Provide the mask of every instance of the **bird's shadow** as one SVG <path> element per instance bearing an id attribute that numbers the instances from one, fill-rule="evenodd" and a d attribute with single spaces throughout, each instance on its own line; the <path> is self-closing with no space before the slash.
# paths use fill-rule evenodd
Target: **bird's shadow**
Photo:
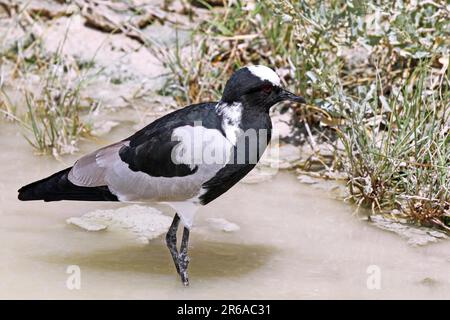
<path id="1" fill-rule="evenodd" d="M 169 252 L 163 241 L 153 241 L 147 245 L 129 245 L 111 249 L 90 251 L 86 253 L 77 253 L 61 255 L 42 256 L 39 258 L 49 263 L 69 265 L 76 264 L 84 269 L 89 268 L 99 271 L 142 273 L 162 275 L 174 275 L 175 269 Z M 241 244 L 201 240 L 191 246 L 189 253 L 191 260 L 189 267 L 190 275 L 197 278 L 236 277 L 249 273 L 261 267 L 267 263 L 278 249 L 274 247 L 260 244 Z"/>

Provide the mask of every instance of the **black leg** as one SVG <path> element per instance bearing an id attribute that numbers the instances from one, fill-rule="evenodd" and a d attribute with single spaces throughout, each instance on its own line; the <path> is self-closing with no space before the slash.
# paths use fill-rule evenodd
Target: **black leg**
<path id="1" fill-rule="evenodd" d="M 185 227 L 184 228 L 182 242 L 181 244 L 179 258 L 179 273 L 184 286 L 188 286 L 189 284 L 188 275 L 187 271 L 189 262 L 188 251 L 189 229 Z"/>
<path id="2" fill-rule="evenodd" d="M 173 259 L 177 271 L 180 275 L 179 259 L 176 244 L 177 246 L 177 232 L 180 219 L 177 213 L 176 213 L 174 217 L 171 225 L 166 235 L 166 243 L 169 250 Z"/>

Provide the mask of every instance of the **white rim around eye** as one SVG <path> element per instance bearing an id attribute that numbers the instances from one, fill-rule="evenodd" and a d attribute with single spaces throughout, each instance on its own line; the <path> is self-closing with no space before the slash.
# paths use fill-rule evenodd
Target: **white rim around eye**
<path id="1" fill-rule="evenodd" d="M 254 75 L 258 77 L 263 81 L 266 80 L 270 82 L 274 85 L 277 86 L 281 86 L 281 81 L 277 74 L 271 69 L 265 66 L 261 65 L 257 65 L 253 66 L 248 66 L 247 69 Z"/>

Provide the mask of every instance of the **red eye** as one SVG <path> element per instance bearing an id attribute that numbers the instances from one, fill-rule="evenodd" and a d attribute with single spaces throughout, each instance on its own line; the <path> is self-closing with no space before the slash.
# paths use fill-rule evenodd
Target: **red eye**
<path id="1" fill-rule="evenodd" d="M 270 93 L 271 92 L 273 87 L 271 85 L 267 84 L 265 84 L 264 86 L 263 84 L 262 91 L 266 93 Z"/>

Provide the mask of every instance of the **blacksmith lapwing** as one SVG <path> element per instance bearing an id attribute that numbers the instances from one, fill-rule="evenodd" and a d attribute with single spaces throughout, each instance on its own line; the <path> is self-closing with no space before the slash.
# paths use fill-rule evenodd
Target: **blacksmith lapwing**
<path id="1" fill-rule="evenodd" d="M 276 103 L 287 100 L 305 104 L 305 99 L 283 89 L 279 78 L 273 70 L 265 66 L 256 65 L 242 68 L 234 72 L 226 84 L 222 98 L 219 102 L 210 102 L 191 105 L 166 115 L 154 121 L 128 138 L 95 151 L 81 158 L 71 167 L 20 188 L 18 198 L 22 200 L 41 200 L 48 201 L 71 200 L 94 201 L 149 202 L 160 202 L 169 204 L 176 212 L 172 223 L 166 236 L 166 241 L 177 270 L 184 285 L 189 285 L 187 271 L 189 260 L 187 253 L 189 234 L 198 207 L 207 204 L 228 190 L 252 170 L 260 158 L 270 140 L 272 127 L 269 111 Z M 180 249 L 178 252 L 176 235 L 180 219 L 184 226 Z"/>

